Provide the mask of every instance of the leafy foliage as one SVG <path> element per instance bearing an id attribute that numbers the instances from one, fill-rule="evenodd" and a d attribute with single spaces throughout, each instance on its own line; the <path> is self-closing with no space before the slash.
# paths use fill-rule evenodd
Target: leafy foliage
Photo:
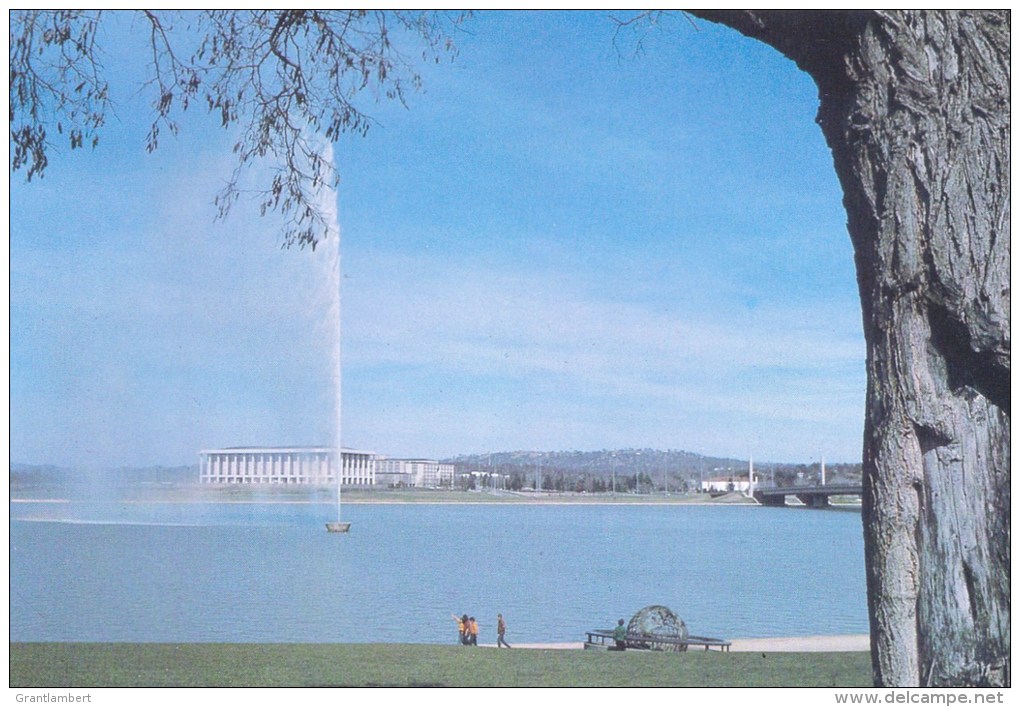
<path id="1" fill-rule="evenodd" d="M 322 149 L 345 133 L 364 135 L 373 122 L 358 103 L 362 93 L 403 103 L 408 92 L 422 86 L 414 62 L 398 46 L 422 46 L 421 60 L 437 61 L 456 52 L 451 34 L 466 15 L 429 11 L 330 10 L 254 10 L 154 11 L 135 11 L 141 20 L 131 25 L 146 32 L 146 91 L 155 112 L 145 143 L 150 152 L 157 149 L 164 132 L 178 134 L 180 116 L 197 102 L 218 118 L 223 127 L 236 129 L 235 168 L 215 200 L 220 218 L 226 216 L 241 193 L 241 177 L 254 162 L 266 159 L 272 166 L 270 181 L 255 192 L 261 213 L 278 212 L 286 218 L 284 245 L 313 246 L 326 234 L 328 227 L 314 197 L 324 184 L 336 185 L 339 174 Z M 10 13 L 10 89 L 11 171 L 25 170 L 27 180 L 43 175 L 58 136 L 67 136 L 71 150 L 99 144 L 101 129 L 113 107 L 103 70 L 100 25 L 113 11 L 73 10 L 17 10 Z"/>

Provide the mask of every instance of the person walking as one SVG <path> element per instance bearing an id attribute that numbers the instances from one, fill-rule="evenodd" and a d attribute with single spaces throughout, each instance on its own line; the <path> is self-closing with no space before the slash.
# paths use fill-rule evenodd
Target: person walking
<path id="1" fill-rule="evenodd" d="M 504 646 L 508 649 L 512 647 L 505 641 L 506 624 L 501 613 L 497 614 L 497 649 Z"/>
<path id="2" fill-rule="evenodd" d="M 478 634 L 478 625 L 475 617 L 470 617 L 468 626 L 469 636 L 469 641 L 470 645 L 477 646 Z"/>

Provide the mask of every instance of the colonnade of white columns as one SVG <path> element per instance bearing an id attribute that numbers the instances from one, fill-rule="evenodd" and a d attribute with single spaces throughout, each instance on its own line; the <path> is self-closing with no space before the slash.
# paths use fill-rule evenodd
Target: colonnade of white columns
<path id="1" fill-rule="evenodd" d="M 318 485 L 335 484 L 336 480 L 333 470 L 334 450 L 329 448 L 259 448 L 204 450 L 199 453 L 200 482 L 218 484 L 307 484 Z M 343 450 L 342 455 L 341 485 L 374 485 L 374 453 Z"/>
<path id="2" fill-rule="evenodd" d="M 341 481 L 342 485 L 357 485 L 374 484 L 374 455 L 359 453 L 353 453 L 343 452 L 343 457 Z"/>

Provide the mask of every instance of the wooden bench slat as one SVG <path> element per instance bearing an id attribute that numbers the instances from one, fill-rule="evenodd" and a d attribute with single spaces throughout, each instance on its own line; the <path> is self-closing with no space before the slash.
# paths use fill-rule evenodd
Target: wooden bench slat
<path id="1" fill-rule="evenodd" d="M 730 648 L 731 642 L 716 638 L 697 636 L 690 636 L 686 639 L 638 634 L 627 634 L 625 642 L 638 644 L 645 643 L 655 643 L 684 646 L 704 646 L 706 650 L 714 646 L 726 651 Z M 604 644 L 606 639 L 615 638 L 612 630 L 600 630 L 587 631 L 588 643 L 595 643 L 595 639 Z"/>

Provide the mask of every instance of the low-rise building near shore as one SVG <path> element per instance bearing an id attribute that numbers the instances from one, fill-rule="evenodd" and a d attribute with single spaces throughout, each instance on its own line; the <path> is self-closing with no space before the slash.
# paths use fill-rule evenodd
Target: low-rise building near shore
<path id="1" fill-rule="evenodd" d="M 216 484 L 281 484 L 336 485 L 336 478 L 334 470 L 335 449 L 330 447 L 232 447 L 199 451 L 199 477 L 201 483 Z M 344 448 L 342 452 L 340 483 L 344 486 L 370 486 L 376 483 L 376 455 L 372 452 Z"/>
<path id="2" fill-rule="evenodd" d="M 753 492 L 753 487 L 758 484 L 758 478 L 754 476 L 754 482 L 752 483 L 746 474 L 742 477 L 732 476 L 720 477 L 704 480 L 701 484 L 701 488 L 702 492 L 713 493 L 723 493 L 735 491 L 748 494 Z"/>
<path id="3" fill-rule="evenodd" d="M 377 457 L 375 462 L 376 466 L 376 484 L 393 487 L 452 487 L 454 478 L 454 465 L 426 459 L 393 459 L 382 457 Z"/>

